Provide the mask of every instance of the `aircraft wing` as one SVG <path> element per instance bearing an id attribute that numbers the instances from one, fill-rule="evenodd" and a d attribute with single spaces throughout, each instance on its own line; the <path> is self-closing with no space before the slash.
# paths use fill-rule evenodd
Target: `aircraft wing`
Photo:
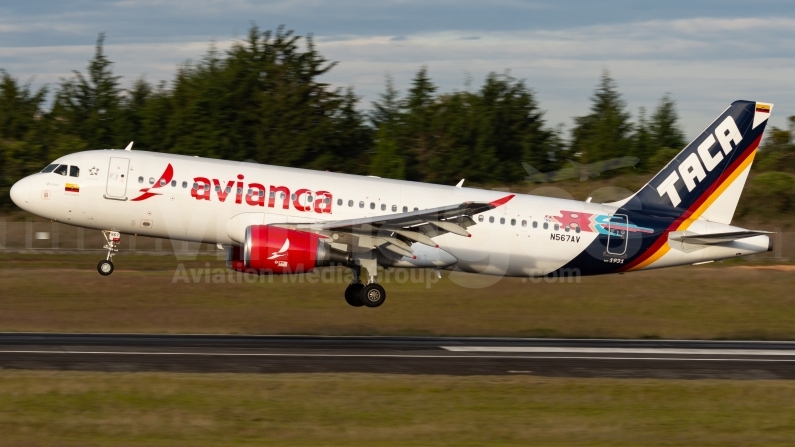
<path id="1" fill-rule="evenodd" d="M 411 257 L 414 255 L 410 244 L 417 242 L 433 247 L 439 247 L 432 238 L 449 232 L 466 237 L 471 235 L 465 230 L 476 223 L 471 217 L 498 207 L 510 201 L 515 195 L 512 194 L 491 202 L 467 202 L 429 209 L 361 218 L 313 223 L 275 224 L 276 226 L 316 232 L 332 238 L 333 243 L 349 245 L 365 251 L 381 247 L 399 255 Z"/>
<path id="2" fill-rule="evenodd" d="M 713 245 L 725 243 L 740 239 L 761 235 L 770 234 L 773 232 L 750 230 L 745 230 L 743 231 L 707 234 L 681 234 L 671 233 L 669 236 L 670 239 L 678 242 L 701 245 Z"/>

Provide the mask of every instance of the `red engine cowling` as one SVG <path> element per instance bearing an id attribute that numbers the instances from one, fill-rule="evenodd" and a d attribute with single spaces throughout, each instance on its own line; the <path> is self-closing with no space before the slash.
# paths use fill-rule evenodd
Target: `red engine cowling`
<path id="1" fill-rule="evenodd" d="M 259 272 L 282 274 L 289 273 L 302 273 L 310 271 L 324 261 L 326 246 L 320 241 L 321 237 L 317 234 L 265 225 L 256 225 L 247 227 L 245 243 L 243 247 L 243 267 L 247 270 L 253 270 Z"/>
<path id="2" fill-rule="evenodd" d="M 235 246 L 227 247 L 227 253 L 226 262 L 227 268 L 237 271 L 255 273 L 289 274 L 310 272 L 313 268 L 337 264 L 349 266 L 354 265 L 350 254 L 330 249 L 329 245 L 324 242 L 322 236 L 312 233 L 264 225 L 256 225 L 247 227 L 244 246 Z"/>

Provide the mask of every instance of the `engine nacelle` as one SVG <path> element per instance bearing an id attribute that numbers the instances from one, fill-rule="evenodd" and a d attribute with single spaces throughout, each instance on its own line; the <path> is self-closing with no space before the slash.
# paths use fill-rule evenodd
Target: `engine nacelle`
<path id="1" fill-rule="evenodd" d="M 347 265 L 352 262 L 347 254 L 332 250 L 328 244 L 323 241 L 323 237 L 314 233 L 288 229 L 266 225 L 253 225 L 246 228 L 245 242 L 243 246 L 235 246 L 227 248 L 227 267 L 233 270 L 247 272 L 280 274 L 303 273 L 309 272 L 316 267 L 326 266 L 335 263 Z"/>

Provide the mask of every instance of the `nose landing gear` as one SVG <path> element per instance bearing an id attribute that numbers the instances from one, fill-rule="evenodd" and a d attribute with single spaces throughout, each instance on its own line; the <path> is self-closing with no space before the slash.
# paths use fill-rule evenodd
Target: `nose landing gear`
<path id="1" fill-rule="evenodd" d="M 115 252 L 119 252 L 117 247 L 120 241 L 120 233 L 115 231 L 103 230 L 102 233 L 106 241 L 106 244 L 103 248 L 107 249 L 107 254 L 106 259 L 99 262 L 97 266 L 97 270 L 101 275 L 106 276 L 110 275 L 114 269 L 114 265 L 112 261 Z"/>

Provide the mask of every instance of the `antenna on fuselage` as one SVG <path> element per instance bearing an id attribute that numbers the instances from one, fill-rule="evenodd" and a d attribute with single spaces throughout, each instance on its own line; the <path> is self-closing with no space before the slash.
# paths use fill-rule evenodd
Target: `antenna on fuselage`
<path id="1" fill-rule="evenodd" d="M 124 150 L 127 151 L 131 151 L 132 147 L 134 142 L 132 140 Z"/>

